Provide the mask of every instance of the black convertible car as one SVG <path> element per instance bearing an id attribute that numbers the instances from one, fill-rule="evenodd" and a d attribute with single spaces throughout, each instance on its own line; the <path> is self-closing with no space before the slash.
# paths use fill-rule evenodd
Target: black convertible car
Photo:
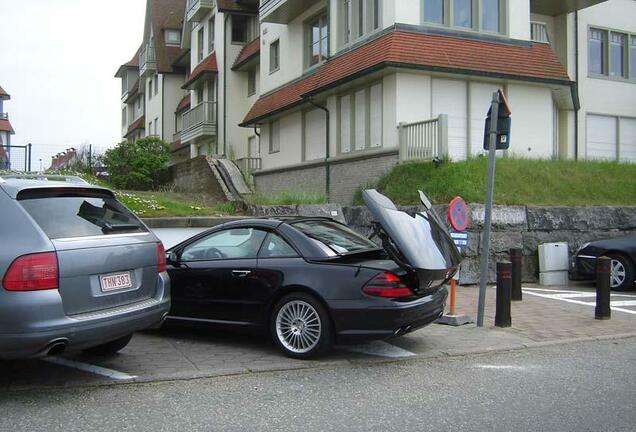
<path id="1" fill-rule="evenodd" d="M 570 268 L 570 279 L 577 280 L 586 280 L 596 278 L 596 259 L 602 256 L 607 256 L 611 258 L 611 289 L 621 291 L 631 290 L 635 288 L 636 269 L 635 265 L 636 261 L 636 236 L 629 236 L 625 237 L 596 241 L 584 244 L 572 258 Z"/>
<path id="2" fill-rule="evenodd" d="M 443 314 L 447 293 L 444 285 L 455 273 L 462 259 L 446 230 L 422 193 L 424 209 L 414 217 L 398 210 L 390 200 L 374 190 L 364 191 L 364 200 L 377 222 L 374 234 L 381 240 L 382 247 L 332 219 L 295 217 L 235 221 L 213 228 L 179 244 L 167 251 L 172 290 L 172 308 L 168 319 L 183 323 L 214 324 L 268 330 L 276 343 L 287 356 L 304 359 L 327 352 L 334 343 L 349 343 L 400 336 L 431 323 Z"/>

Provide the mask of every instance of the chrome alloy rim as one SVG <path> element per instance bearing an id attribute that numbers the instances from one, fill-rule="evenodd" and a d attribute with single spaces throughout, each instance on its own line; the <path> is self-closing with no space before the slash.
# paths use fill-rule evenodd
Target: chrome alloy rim
<path id="1" fill-rule="evenodd" d="M 623 264 L 618 260 L 612 259 L 611 262 L 611 288 L 615 288 L 623 284 L 625 280 L 626 274 L 625 268 Z"/>
<path id="2" fill-rule="evenodd" d="M 321 334 L 321 320 L 316 310 L 309 304 L 303 301 L 296 300 L 285 304 L 279 311 L 276 318 L 276 331 L 279 340 L 285 348 L 294 353 L 299 354 L 303 354 L 309 352 L 318 344 Z"/>

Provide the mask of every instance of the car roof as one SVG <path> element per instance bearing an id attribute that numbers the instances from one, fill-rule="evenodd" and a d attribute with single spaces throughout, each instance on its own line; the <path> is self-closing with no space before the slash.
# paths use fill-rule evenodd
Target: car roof
<path id="1" fill-rule="evenodd" d="M 71 176 L 66 177 L 62 176 L 4 176 L 0 175 L 0 189 L 4 190 L 11 198 L 15 199 L 20 192 L 25 190 L 42 189 L 49 189 L 53 188 L 58 189 L 84 189 L 109 192 L 112 193 L 110 190 L 99 186 L 92 185 L 86 182 L 79 177 Z"/>
<path id="2" fill-rule="evenodd" d="M 246 226 L 253 226 L 271 228 L 275 228 L 284 223 L 291 224 L 302 221 L 311 220 L 321 220 L 338 222 L 328 217 L 317 217 L 295 216 L 268 216 L 264 217 L 247 218 L 228 222 L 218 227 L 228 228 Z"/>

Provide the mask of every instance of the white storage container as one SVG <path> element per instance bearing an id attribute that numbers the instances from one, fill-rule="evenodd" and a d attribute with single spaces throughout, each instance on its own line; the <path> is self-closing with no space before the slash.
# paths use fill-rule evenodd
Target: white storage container
<path id="1" fill-rule="evenodd" d="M 544 272 L 540 273 L 540 284 L 543 286 L 568 286 L 568 271 L 554 271 L 552 272 Z"/>
<path id="2" fill-rule="evenodd" d="M 569 269 L 568 252 L 568 244 L 564 242 L 560 243 L 548 243 L 539 245 L 538 251 L 539 253 L 539 272 L 566 271 Z"/>

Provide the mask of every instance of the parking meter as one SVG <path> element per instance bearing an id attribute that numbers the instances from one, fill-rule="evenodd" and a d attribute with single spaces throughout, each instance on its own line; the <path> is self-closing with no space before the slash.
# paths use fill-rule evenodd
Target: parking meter
<path id="1" fill-rule="evenodd" d="M 497 131 L 496 150 L 507 150 L 510 145 L 511 117 L 511 111 L 504 94 L 499 89 L 499 113 L 497 123 Z M 485 124 L 484 142 L 483 146 L 484 150 L 489 151 L 489 134 L 492 117 L 492 106 L 488 112 Z"/>

